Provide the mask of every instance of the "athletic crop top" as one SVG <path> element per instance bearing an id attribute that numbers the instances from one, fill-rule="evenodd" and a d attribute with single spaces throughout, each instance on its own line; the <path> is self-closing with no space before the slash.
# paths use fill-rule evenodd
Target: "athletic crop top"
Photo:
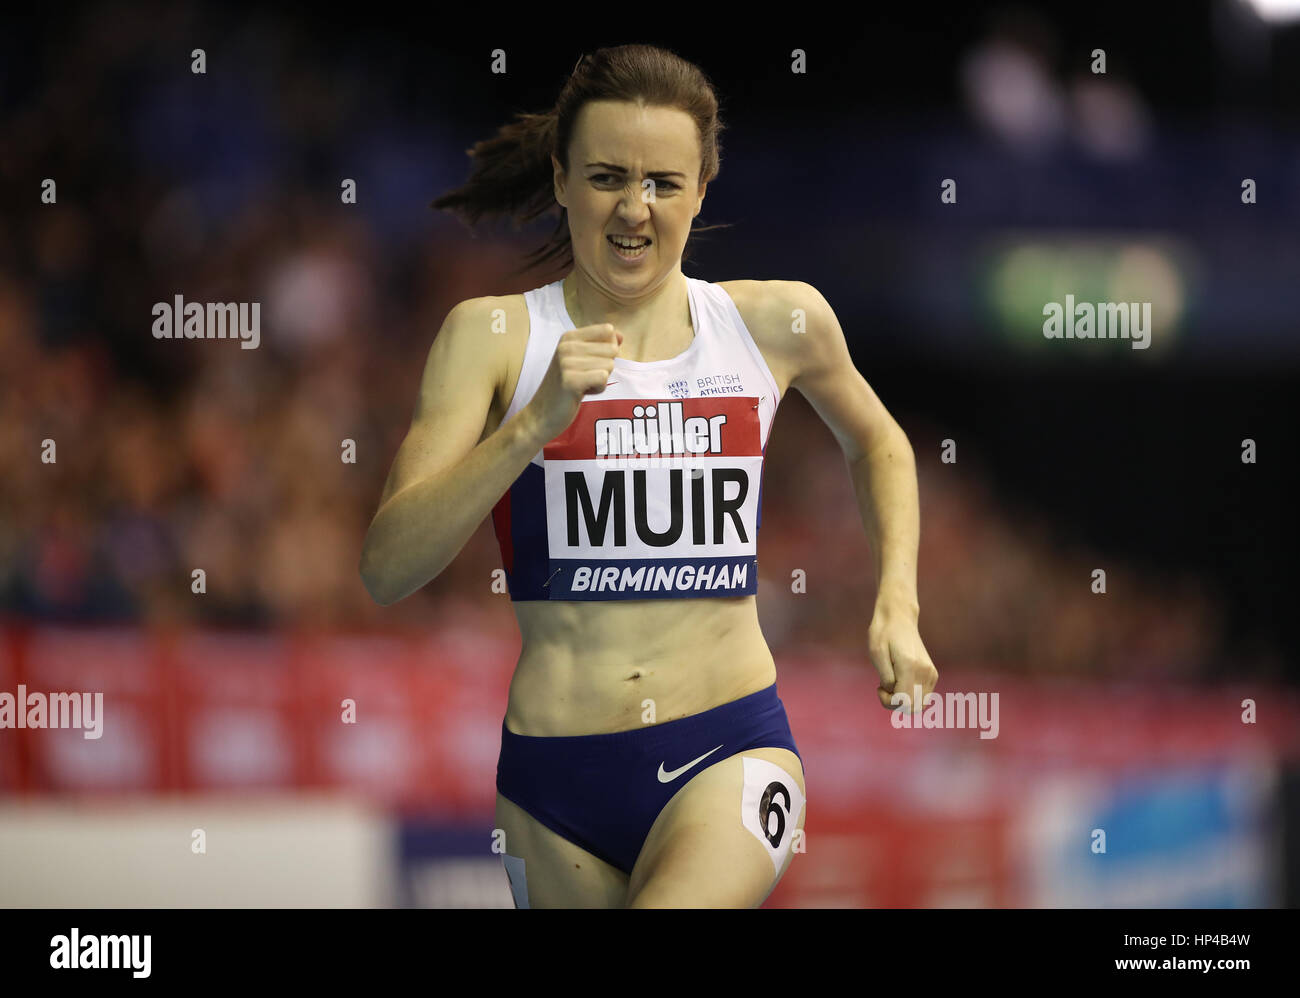
<path id="1" fill-rule="evenodd" d="M 688 348 L 672 359 L 637 363 L 617 356 L 604 392 L 585 396 L 571 425 L 541 449 L 493 508 L 492 517 L 512 600 L 614 600 L 754 595 L 757 587 L 757 530 L 761 522 L 762 465 L 768 435 L 780 399 L 775 381 L 729 294 L 719 285 L 686 277 L 694 337 Z M 549 367 L 560 337 L 575 326 L 564 305 L 562 279 L 525 293 L 530 329 L 518 384 L 502 425 L 531 400 Z"/>

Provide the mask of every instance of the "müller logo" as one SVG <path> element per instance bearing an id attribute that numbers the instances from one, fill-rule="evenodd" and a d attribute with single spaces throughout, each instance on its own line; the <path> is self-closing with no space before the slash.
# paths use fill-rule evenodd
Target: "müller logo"
<path id="1" fill-rule="evenodd" d="M 685 418 L 683 402 L 661 402 L 653 405 L 635 405 L 632 418 L 601 418 L 594 421 L 595 451 L 597 457 L 648 455 L 668 456 L 690 454 L 722 454 L 721 429 L 728 419 L 725 414 Z"/>

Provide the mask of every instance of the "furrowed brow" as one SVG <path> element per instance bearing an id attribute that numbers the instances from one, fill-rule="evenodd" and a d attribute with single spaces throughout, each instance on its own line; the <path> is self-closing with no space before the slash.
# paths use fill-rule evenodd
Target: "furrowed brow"
<path id="1" fill-rule="evenodd" d="M 613 172 L 626 173 L 628 168 L 615 164 L 603 162 L 593 162 L 585 165 L 589 168 L 596 167 L 607 169 Z M 678 171 L 649 171 L 646 175 L 651 178 L 668 177 L 677 177 L 685 179 L 685 174 Z"/>

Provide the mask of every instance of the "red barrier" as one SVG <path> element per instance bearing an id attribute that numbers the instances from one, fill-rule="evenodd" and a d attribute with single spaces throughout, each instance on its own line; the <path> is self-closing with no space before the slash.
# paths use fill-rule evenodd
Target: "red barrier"
<path id="1" fill-rule="evenodd" d="M 453 626 L 421 636 L 200 632 L 153 634 L 131 629 L 17 628 L 0 631 L 0 692 L 100 692 L 103 702 L 103 737 L 88 740 L 79 730 L 0 729 L 0 793 L 99 794 L 214 790 L 337 789 L 363 795 L 398 811 L 419 811 L 451 824 L 490 822 L 495 799 L 495 767 L 509 681 L 518 651 L 518 637 Z M 973 714 L 966 727 L 898 729 L 877 702 L 875 675 L 867 662 L 819 658 L 781 661 L 778 688 L 805 763 L 809 807 L 800 855 L 767 902 L 767 907 L 1009 907 L 1039 903 L 1022 857 L 1026 799 L 1058 774 L 1094 771 L 1112 780 L 1131 771 L 1250 756 L 1300 757 L 1300 700 L 1289 690 L 1253 685 L 1208 689 L 1023 682 L 976 670 L 944 669 L 942 693 L 984 694 L 985 715 Z M 1259 722 L 1243 723 L 1242 700 L 1255 701 Z"/>
<path id="2" fill-rule="evenodd" d="M 104 700 L 104 734 L 97 740 L 71 730 L 0 730 L 0 791 L 55 793 L 224 789 L 331 788 L 351 790 L 392 806 L 466 815 L 490 813 L 494 800 L 495 764 L 517 638 L 449 628 L 424 636 L 394 636 L 219 632 L 152 634 L 132 629 L 48 627 L 4 630 L 0 650 L 0 690 L 99 692 Z M 810 805 L 820 821 L 847 814 L 859 825 L 886 813 L 937 813 L 964 799 L 985 808 L 1008 806 L 1025 776 L 1058 767 L 1107 770 L 1210 760 L 1245 751 L 1292 757 L 1300 756 L 1300 698 L 1285 689 L 1258 686 L 1200 690 L 1026 682 L 979 672 L 945 668 L 943 691 L 997 694 L 997 738 L 981 738 L 977 728 L 899 730 L 877 703 L 875 675 L 866 663 L 823 659 L 781 662 L 778 687 L 806 765 Z M 1241 701 L 1249 696 L 1258 703 L 1259 722 L 1243 724 Z"/>

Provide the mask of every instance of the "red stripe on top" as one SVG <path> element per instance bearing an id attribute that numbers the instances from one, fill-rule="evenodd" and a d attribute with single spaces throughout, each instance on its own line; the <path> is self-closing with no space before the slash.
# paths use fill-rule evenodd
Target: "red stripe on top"
<path id="1" fill-rule="evenodd" d="M 658 414 L 661 406 L 666 407 L 665 411 L 679 413 L 683 426 L 677 426 L 669 419 L 669 435 L 682 431 L 686 419 L 726 415 L 726 421 L 720 427 L 721 454 L 706 452 L 698 456 L 762 456 L 761 428 L 755 397 L 731 395 L 674 399 L 602 399 L 583 402 L 574 420 L 566 430 L 546 445 L 543 451 L 545 460 L 592 460 L 596 458 L 596 421 L 603 419 L 633 419 L 635 407 L 654 406 L 657 416 L 652 418 L 658 436 Z"/>

